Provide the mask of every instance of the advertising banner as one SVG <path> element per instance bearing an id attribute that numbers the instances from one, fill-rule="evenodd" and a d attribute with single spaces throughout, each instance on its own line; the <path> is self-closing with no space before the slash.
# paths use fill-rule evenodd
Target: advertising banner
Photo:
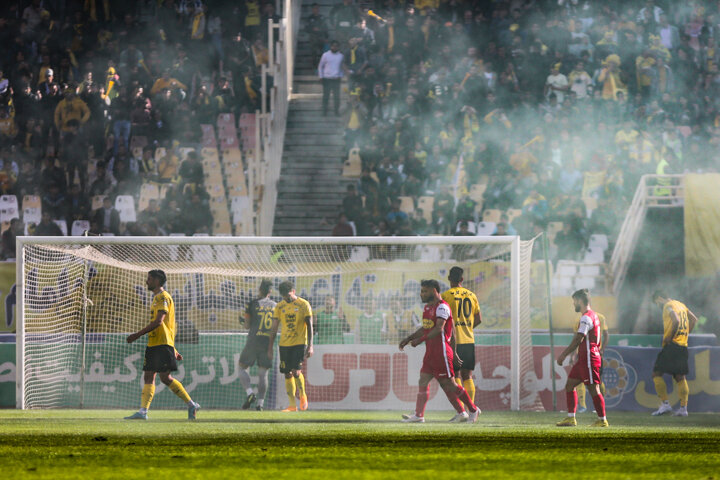
<path id="1" fill-rule="evenodd" d="M 15 296 L 16 286 L 16 275 L 15 262 L 0 262 L 0 332 L 15 332 L 15 308 L 16 300 Z"/>
<path id="2" fill-rule="evenodd" d="M 405 353 L 389 345 L 317 345 L 305 368 L 308 396 L 312 409 L 409 410 L 414 408 L 419 374 L 424 348 L 407 348 Z M 142 382 L 142 346 L 128 348 L 123 337 L 115 335 L 103 339 L 103 349 L 98 342 L 87 346 L 87 369 L 82 382 L 78 370 L 65 371 L 63 388 L 69 406 L 79 406 L 82 397 L 86 408 L 137 408 Z M 201 335 L 199 344 L 177 345 L 184 358 L 175 377 L 182 381 L 189 393 L 207 409 L 238 409 L 246 397 L 238 380 L 237 365 L 245 335 Z M 660 348 L 612 347 L 605 351 L 603 379 L 606 386 L 606 404 L 609 410 L 649 412 L 659 405 L 652 380 L 652 367 Z M 509 410 L 510 384 L 509 346 L 477 346 L 475 371 L 476 402 L 484 410 Z M 720 347 L 690 347 L 688 384 L 690 388 L 689 411 L 694 412 L 720 412 Z M 522 405 L 527 408 L 541 403 L 545 410 L 552 410 L 552 375 L 555 375 L 558 409 L 565 409 L 563 390 L 571 366 L 552 365 L 549 346 L 534 346 L 534 369 L 524 372 Z M 0 407 L 11 408 L 15 406 L 15 344 L 0 342 Z M 285 407 L 288 402 L 280 373 L 275 366 L 270 374 L 267 408 Z M 180 408 L 177 398 L 158 381 L 153 408 Z M 429 410 L 449 410 L 450 405 L 437 383 L 432 381 L 428 406 Z M 666 375 L 670 401 L 676 407 L 678 398 L 675 382 Z M 250 371 L 254 385 L 256 372 L 253 367 Z M 557 356 L 564 348 L 559 346 L 555 348 Z"/>

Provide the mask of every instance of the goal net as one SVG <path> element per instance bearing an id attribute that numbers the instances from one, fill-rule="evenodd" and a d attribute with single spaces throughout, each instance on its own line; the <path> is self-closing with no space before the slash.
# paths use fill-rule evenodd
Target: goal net
<path id="1" fill-rule="evenodd" d="M 146 337 L 128 345 L 125 337 L 149 324 L 152 295 L 144 285 L 149 269 L 163 269 L 168 277 L 166 288 L 175 301 L 177 327 L 176 348 L 184 357 L 174 375 L 204 408 L 233 409 L 243 404 L 246 394 L 238 379 L 238 361 L 248 335 L 243 326 L 245 307 L 257 294 L 261 279 L 270 278 L 276 286 L 287 279 L 295 283 L 297 295 L 308 300 L 313 308 L 315 328 L 315 355 L 305 363 L 308 396 L 312 409 L 413 409 L 424 346 L 398 351 L 398 340 L 419 327 L 421 320 L 420 279 L 437 279 L 445 290 L 449 268 L 456 265 L 464 268 L 464 286 L 477 294 L 484 322 L 476 330 L 475 401 L 484 409 L 543 409 L 536 385 L 540 372 L 533 355 L 530 328 L 531 243 L 512 237 L 268 238 L 243 237 L 19 237 L 18 246 L 17 408 L 136 408 L 139 404 Z M 270 375 L 266 408 L 284 408 L 288 402 L 276 352 Z M 152 408 L 181 408 L 183 404 L 159 381 Z M 450 409 L 450 405 L 432 381 L 429 409 Z M 256 366 L 249 370 L 254 383 L 257 379 Z M 270 296 L 280 301 L 276 288 Z"/>

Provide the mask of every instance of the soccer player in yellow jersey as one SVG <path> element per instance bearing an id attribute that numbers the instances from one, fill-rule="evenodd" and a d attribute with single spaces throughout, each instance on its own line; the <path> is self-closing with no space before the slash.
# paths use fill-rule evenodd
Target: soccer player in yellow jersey
<path id="1" fill-rule="evenodd" d="M 297 391 L 300 401 L 299 410 L 307 410 L 308 406 L 304 377 L 301 370 L 303 361 L 313 355 L 313 343 L 312 310 L 308 301 L 296 296 L 293 282 L 286 281 L 277 286 L 282 299 L 275 307 L 269 341 L 268 352 L 268 357 L 272 359 L 272 352 L 275 338 L 277 334 L 278 327 L 282 322 L 281 336 L 279 344 L 280 356 L 280 372 L 285 375 L 286 390 L 289 400 L 289 406 L 282 412 L 292 412 L 297 411 L 295 396 Z"/>
<path id="2" fill-rule="evenodd" d="M 481 314 L 478 301 L 475 294 L 462 286 L 464 270 L 460 267 L 455 266 L 450 269 L 448 278 L 451 288 L 442 294 L 442 298 L 450 306 L 454 323 L 454 340 L 456 353 L 460 360 L 459 365 L 460 374 L 456 379 L 457 383 L 465 388 L 473 402 L 475 401 L 475 388 L 472 375 L 475 365 L 475 355 L 474 330 L 481 322 Z"/>
<path id="3" fill-rule="evenodd" d="M 697 322 L 697 317 L 681 302 L 671 299 L 663 292 L 658 290 L 653 293 L 652 301 L 662 308 L 664 333 L 662 343 L 662 350 L 658 355 L 653 370 L 653 379 L 657 393 L 661 401 L 661 405 L 652 415 L 656 416 L 671 412 L 672 408 L 668 400 L 667 389 L 663 374 L 671 374 L 677 383 L 677 388 L 680 399 L 680 407 L 674 412 L 673 416 L 688 416 L 687 408 L 689 393 L 689 388 L 685 377 L 688 372 L 688 336 Z"/>
<path id="4" fill-rule="evenodd" d="M 604 350 L 609 341 L 609 332 L 605 316 L 597 311 L 596 313 L 601 325 L 602 336 L 601 337 L 600 352 L 601 358 L 604 354 Z M 586 390 L 584 384 L 580 383 L 576 388 L 578 396 L 578 413 L 583 413 L 587 411 L 586 402 Z M 605 395 L 605 384 L 602 382 L 603 366 L 601 362 L 600 371 L 600 376 L 601 380 L 600 385 L 600 390 L 603 395 Z M 573 332 L 577 332 L 579 327 L 581 318 L 578 318 Z"/>
<path id="5" fill-rule="evenodd" d="M 154 296 L 151 308 L 151 322 L 141 330 L 128 336 L 126 342 L 131 343 L 148 333 L 148 344 L 146 348 L 143 368 L 144 374 L 144 383 L 141 399 L 141 409 L 136 413 L 124 419 L 131 420 L 148 420 L 147 412 L 155 392 L 155 377 L 157 373 L 164 384 L 183 401 L 188 405 L 188 419 L 195 420 L 197 411 L 201 406 L 193 401 L 180 382 L 172 377 L 170 372 L 177 370 L 177 360 L 182 360 L 182 356 L 174 349 L 174 342 L 176 331 L 174 302 L 171 296 L 164 288 L 166 281 L 166 274 L 161 270 L 152 270 L 148 273 L 146 284 L 149 290 L 153 292 Z"/>

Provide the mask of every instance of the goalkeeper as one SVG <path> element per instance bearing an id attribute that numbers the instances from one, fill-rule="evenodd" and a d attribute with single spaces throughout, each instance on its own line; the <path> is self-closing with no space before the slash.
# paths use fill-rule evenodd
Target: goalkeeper
<path id="1" fill-rule="evenodd" d="M 148 273 L 146 284 L 149 290 L 153 292 L 154 296 L 150 312 L 151 322 L 141 330 L 132 334 L 127 337 L 127 342 L 131 343 L 148 333 L 148 344 L 145 351 L 145 357 L 143 366 L 144 376 L 144 385 L 142 391 L 140 410 L 134 414 L 124 418 L 128 420 L 148 420 L 147 412 L 155 392 L 155 379 L 156 373 L 160 375 L 160 380 L 174 393 L 187 404 L 188 412 L 188 419 L 195 420 L 197 411 L 201 406 L 193 401 L 181 383 L 169 373 L 177 370 L 177 360 L 182 360 L 182 356 L 174 347 L 174 342 L 176 331 L 175 312 L 173 299 L 164 288 L 166 281 L 166 274 L 161 270 L 152 270 Z"/>

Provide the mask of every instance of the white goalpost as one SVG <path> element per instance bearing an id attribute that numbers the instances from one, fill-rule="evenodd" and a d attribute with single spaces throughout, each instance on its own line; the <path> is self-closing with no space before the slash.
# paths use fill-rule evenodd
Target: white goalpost
<path id="1" fill-rule="evenodd" d="M 414 407 L 417 378 L 424 348 L 397 350 L 399 339 L 419 326 L 422 310 L 418 287 L 421 279 L 437 279 L 445 290 L 449 268 L 456 265 L 465 269 L 464 286 L 477 293 L 484 321 L 476 331 L 476 401 L 482 409 L 539 410 L 544 406 L 536 387 L 539 371 L 531 342 L 531 313 L 532 241 L 503 236 L 489 237 L 17 237 L 17 408 L 136 408 L 139 401 L 145 338 L 127 345 L 125 337 L 149 323 L 150 295 L 145 286 L 147 271 L 158 268 L 167 272 L 167 289 L 175 300 L 178 329 L 176 347 L 185 357 L 174 376 L 182 381 L 190 394 L 206 408 L 238 409 L 246 395 L 238 379 L 238 361 L 247 336 L 242 324 L 246 305 L 255 296 L 261 280 L 293 281 L 298 295 L 310 301 L 316 326 L 315 355 L 305 363 L 311 409 L 406 409 Z M 267 399 L 269 408 L 282 408 L 287 401 L 277 367 L 276 352 Z M 159 383 L 152 408 L 179 408 L 178 400 Z M 428 409 L 449 409 L 449 405 L 434 384 Z M 276 289 L 271 298 L 279 301 Z"/>

